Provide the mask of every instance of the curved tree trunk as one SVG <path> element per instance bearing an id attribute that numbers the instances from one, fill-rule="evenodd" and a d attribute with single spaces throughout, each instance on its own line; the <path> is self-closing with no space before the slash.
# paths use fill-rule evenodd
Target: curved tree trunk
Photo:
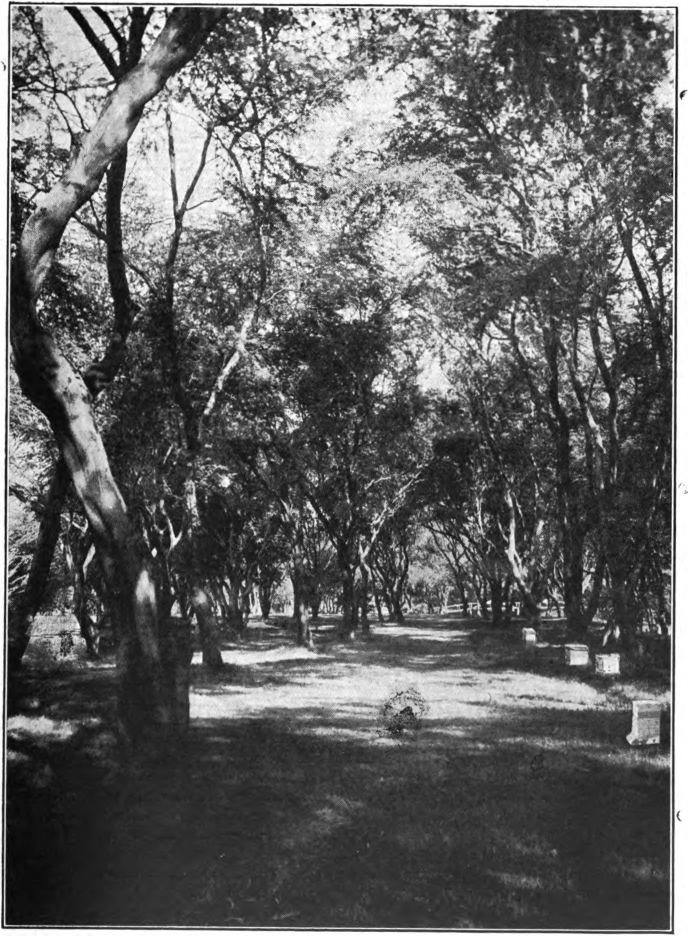
<path id="1" fill-rule="evenodd" d="M 91 659 L 97 659 L 99 652 L 99 633 L 95 622 L 88 613 L 87 606 L 86 573 L 89 564 L 93 556 L 93 548 L 88 536 L 85 542 L 77 549 L 73 564 L 73 577 L 74 587 L 73 612 L 79 624 L 81 634 L 85 640 L 88 654 Z"/>
<path id="2" fill-rule="evenodd" d="M 146 103 L 159 93 L 168 79 L 191 59 L 225 11 L 176 8 L 144 60 L 130 71 L 108 99 L 99 118 L 67 172 L 48 194 L 26 224 L 11 272 L 11 339 L 13 360 L 24 394 L 47 416 L 61 453 L 92 530 L 97 549 L 110 572 L 119 611 L 120 655 L 120 714 L 124 732 L 134 740 L 149 726 L 185 728 L 188 723 L 188 684 L 185 693 L 169 660 L 178 643 L 168 631 L 169 621 L 159 630 L 155 589 L 145 555 L 116 484 L 93 415 L 89 390 L 39 321 L 35 304 L 69 219 L 94 195 L 111 160 L 124 148 L 137 125 Z"/>
<path id="3" fill-rule="evenodd" d="M 93 398 L 112 381 L 121 367 L 126 342 L 137 310 L 130 293 L 122 247 L 121 202 L 127 161 L 127 146 L 115 156 L 108 170 L 106 192 L 107 269 L 114 309 L 113 329 L 103 358 L 89 367 L 84 377 Z M 24 594 L 15 609 L 10 609 L 9 622 L 10 645 L 9 664 L 10 672 L 18 668 L 29 640 L 31 621 L 42 605 L 49 578 L 49 572 L 60 529 L 60 519 L 71 480 L 64 459 L 58 458 L 54 468 L 45 508 L 42 517 L 31 569 Z M 91 658 L 97 656 L 98 628 L 82 610 L 75 594 L 75 612 Z M 129 68 L 138 63 L 141 49 L 139 40 L 135 59 L 130 59 Z"/>

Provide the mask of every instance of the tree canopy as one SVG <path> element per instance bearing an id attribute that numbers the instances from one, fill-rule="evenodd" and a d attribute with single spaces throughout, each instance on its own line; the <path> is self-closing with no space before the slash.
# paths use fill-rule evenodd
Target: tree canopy
<path id="1" fill-rule="evenodd" d="M 225 626 L 241 632 L 257 593 L 266 616 L 274 589 L 289 576 L 299 641 L 310 643 L 308 619 L 326 598 L 343 610 L 342 636 L 369 627 L 369 598 L 398 618 L 413 601 L 475 603 L 495 625 L 519 611 L 536 621 L 544 601 L 553 601 L 578 635 L 599 619 L 628 643 L 642 627 L 670 627 L 673 282 L 672 15 L 662 10 L 190 8 L 15 8 L 13 12 L 12 327 L 10 542 L 11 634 L 21 658 L 32 616 L 49 597 L 36 584 L 57 543 L 70 544 L 68 566 L 52 565 L 64 591 L 78 565 L 91 597 L 78 605 L 95 653 L 99 619 L 115 620 L 138 704 L 168 720 L 163 701 L 195 613 L 207 666 L 221 668 L 216 635 Z M 100 571 L 85 563 L 92 542 L 100 553 Z M 52 486 L 45 465 L 57 460 Z"/>

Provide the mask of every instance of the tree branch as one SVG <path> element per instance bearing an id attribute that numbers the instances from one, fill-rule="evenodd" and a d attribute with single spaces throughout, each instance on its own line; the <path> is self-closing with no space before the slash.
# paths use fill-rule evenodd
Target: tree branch
<path id="1" fill-rule="evenodd" d="M 115 40 L 117 44 L 120 55 L 120 61 L 124 67 L 126 57 L 126 49 L 127 45 L 125 40 L 121 33 L 114 24 L 107 12 L 99 7 L 93 7 L 94 12 L 106 26 Z"/>
<path id="2" fill-rule="evenodd" d="M 122 70 L 117 64 L 112 54 L 104 43 L 97 35 L 86 19 L 79 7 L 71 6 L 67 6 L 65 9 L 80 28 L 82 32 L 109 72 L 116 81 L 120 79 L 122 74 Z"/>

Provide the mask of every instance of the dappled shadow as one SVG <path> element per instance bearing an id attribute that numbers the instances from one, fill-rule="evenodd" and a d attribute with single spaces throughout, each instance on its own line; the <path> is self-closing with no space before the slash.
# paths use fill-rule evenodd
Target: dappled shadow
<path id="1" fill-rule="evenodd" d="M 614 762 L 575 756 L 562 747 L 545 751 L 527 735 L 536 719 L 494 718 L 488 723 L 465 723 L 463 737 L 457 737 L 455 725 L 431 725 L 398 742 L 372 732 L 367 740 L 308 734 L 306 716 L 321 720 L 322 712 L 298 713 L 298 730 L 269 718 L 235 724 L 228 721 L 196 723 L 187 747 L 166 761 L 132 765 L 113 780 L 75 754 L 56 768 L 52 788 L 30 802 L 21 843 L 12 835 L 8 922 L 90 925 L 213 925 L 519 927 L 661 928 L 667 926 L 668 821 L 656 823 L 657 810 L 668 818 L 669 789 L 666 771 L 650 770 L 647 757 Z M 594 734 L 601 743 L 609 734 L 611 713 L 600 713 Z M 28 840 L 36 845 L 36 822 L 42 827 L 31 863 L 18 860 Z M 21 876 L 30 874 L 32 898 L 21 903 Z"/>
<path id="2" fill-rule="evenodd" d="M 61 673 L 39 687 L 30 673 L 16 695 L 8 777 L 7 923 L 37 925 L 469 928 L 663 929 L 669 925 L 670 791 L 667 748 L 630 750 L 624 739 L 630 727 L 626 701 L 558 676 L 497 669 L 498 636 L 484 649 L 496 659 L 487 667 L 469 627 L 442 622 L 434 641 L 426 622 L 348 645 L 326 644 L 308 657 L 238 665 L 215 680 L 194 675 L 192 730 L 187 742 L 165 756 L 116 757 L 105 715 L 113 707 L 114 673 L 104 670 L 85 675 Z M 401 683 L 415 679 L 430 705 L 418 728 L 392 737 L 380 715 L 395 657 Z M 512 645 L 502 635 L 502 662 L 512 663 Z M 268 648 L 286 647 L 286 638 L 269 638 Z M 423 651 L 432 665 L 421 666 Z"/>

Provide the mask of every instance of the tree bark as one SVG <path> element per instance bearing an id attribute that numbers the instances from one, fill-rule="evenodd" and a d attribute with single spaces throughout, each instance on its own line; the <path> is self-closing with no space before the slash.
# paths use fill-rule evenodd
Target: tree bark
<path id="1" fill-rule="evenodd" d="M 99 553 L 111 571 L 120 609 L 120 713 L 123 730 L 133 740 L 141 736 L 149 725 L 164 731 L 174 728 L 183 730 L 188 723 L 188 684 L 185 695 L 176 677 L 166 678 L 165 667 L 173 648 L 159 625 L 155 590 L 144 552 L 112 474 L 93 415 L 89 391 L 38 319 L 36 301 L 68 222 L 96 191 L 111 160 L 125 147 L 146 105 L 164 86 L 167 80 L 192 58 L 225 11 L 196 8 L 175 8 L 146 58 L 125 76 L 110 97 L 72 164 L 27 221 L 11 272 L 11 338 L 13 361 L 24 394 L 46 415 L 92 530 Z"/>
<path id="2" fill-rule="evenodd" d="M 353 639 L 357 628 L 357 622 L 354 577 L 354 570 L 352 565 L 346 557 L 340 557 L 340 568 L 342 575 L 342 621 L 339 634 L 340 638 L 345 639 Z"/>
<path id="3" fill-rule="evenodd" d="M 491 577 L 489 583 L 491 606 L 492 624 L 499 627 L 503 621 L 503 600 L 504 590 L 501 578 Z"/>
<path id="4" fill-rule="evenodd" d="M 220 649 L 220 637 L 214 609 L 206 590 L 201 583 L 204 579 L 202 566 L 198 552 L 198 533 L 200 526 L 200 518 L 195 481 L 193 475 L 195 466 L 192 461 L 191 471 L 192 475 L 185 483 L 185 498 L 187 511 L 190 521 L 189 535 L 191 558 L 191 568 L 193 580 L 191 599 L 191 605 L 197 621 L 202 649 L 203 666 L 211 672 L 218 672 L 224 667 Z"/>
<path id="5" fill-rule="evenodd" d="M 99 636 L 96 624 L 88 613 L 87 606 L 86 581 L 86 571 L 93 555 L 90 537 L 87 537 L 85 542 L 76 551 L 73 563 L 73 575 L 74 587 L 73 612 L 79 624 L 81 634 L 85 640 L 88 654 L 91 659 L 97 659 L 99 651 Z"/>
<path id="6" fill-rule="evenodd" d="M 71 482 L 69 471 L 63 459 L 59 458 L 55 467 L 39 528 L 39 535 L 34 552 L 26 586 L 17 601 L 8 607 L 8 669 L 10 674 L 16 671 L 19 667 L 30 638 L 30 630 L 33 619 L 42 605 L 51 565 L 59 535 L 62 509 L 67 491 Z"/>
<path id="7" fill-rule="evenodd" d="M 239 634 L 243 633 L 244 627 L 243 615 L 241 607 L 241 601 L 240 586 L 234 581 L 230 579 L 228 603 L 229 612 L 228 621 L 230 627 Z"/>
<path id="8" fill-rule="evenodd" d="M 126 341 L 135 315 L 136 307 L 130 294 L 123 256 L 121 216 L 121 200 L 127 160 L 127 146 L 115 156 L 108 170 L 106 193 L 107 268 L 114 308 L 114 322 L 108 345 L 101 361 L 91 365 L 84 375 L 84 380 L 94 398 L 113 380 L 122 363 Z M 61 515 L 69 488 L 70 477 L 64 459 L 57 458 L 44 512 L 40 523 L 38 539 L 25 592 L 15 611 L 10 608 L 8 668 L 11 673 L 19 667 L 29 639 L 32 620 L 42 605 L 49 578 L 49 571 L 59 535 Z M 95 643 L 84 634 L 90 654 L 95 651 Z"/>
<path id="9" fill-rule="evenodd" d="M 360 564 L 361 579 L 360 588 L 360 618 L 362 633 L 366 634 L 370 634 L 370 622 L 368 612 L 369 582 L 369 571 L 365 561 Z"/>
<path id="10" fill-rule="evenodd" d="M 462 609 L 462 613 L 463 617 L 469 617 L 469 612 L 467 596 L 465 587 L 463 582 L 459 582 L 458 587 L 461 603 Z"/>
<path id="11" fill-rule="evenodd" d="M 263 623 L 269 620 L 271 608 L 272 596 L 272 582 L 268 582 L 261 580 L 258 587 L 259 595 L 259 601 Z"/>
<path id="12" fill-rule="evenodd" d="M 302 646 L 312 647 L 312 637 L 310 629 L 305 583 L 305 573 L 302 548 L 298 532 L 293 546 L 292 559 L 292 578 L 294 594 L 294 603 L 293 618 L 296 625 L 297 637 L 297 645 Z"/>
<path id="13" fill-rule="evenodd" d="M 224 664 L 220 649 L 219 633 L 214 612 L 209 597 L 204 589 L 197 586 L 194 590 L 192 596 L 192 607 L 195 613 L 199 629 L 199 636 L 201 641 L 203 665 L 209 672 L 219 672 L 223 670 Z"/>
<path id="14" fill-rule="evenodd" d="M 390 616 L 395 623 L 404 623 L 403 600 L 403 590 L 399 588 L 395 588 L 391 596 L 391 612 Z"/>

